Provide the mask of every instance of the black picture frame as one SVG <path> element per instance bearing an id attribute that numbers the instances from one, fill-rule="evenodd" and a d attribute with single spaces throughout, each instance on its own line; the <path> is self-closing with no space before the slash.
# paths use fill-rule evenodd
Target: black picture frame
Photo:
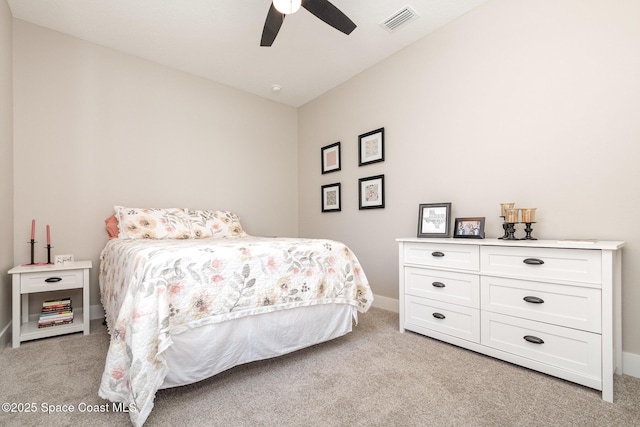
<path id="1" fill-rule="evenodd" d="M 384 208 L 385 204 L 384 200 L 385 196 L 384 183 L 384 175 L 378 175 L 359 179 L 359 210 L 372 209 L 377 209 Z"/>
<path id="2" fill-rule="evenodd" d="M 358 143 L 359 150 L 359 166 L 361 166 L 384 161 L 384 127 L 360 135 L 358 136 L 359 144 Z"/>
<path id="3" fill-rule="evenodd" d="M 456 218 L 455 221 L 453 238 L 467 238 L 484 239 L 485 235 L 484 230 L 485 221 L 485 217 L 473 217 L 469 218 Z"/>
<path id="4" fill-rule="evenodd" d="M 450 201 L 445 203 L 425 203 L 419 205 L 419 215 L 417 237 L 422 238 L 435 238 L 450 237 L 451 233 L 451 205 Z"/>
<path id="5" fill-rule="evenodd" d="M 336 142 L 336 143 L 325 146 L 321 148 L 321 170 L 323 174 L 339 171 L 341 170 L 341 142 Z"/>
<path id="6" fill-rule="evenodd" d="M 341 183 L 334 183 L 321 186 L 321 200 L 322 212 L 337 212 L 341 211 Z"/>

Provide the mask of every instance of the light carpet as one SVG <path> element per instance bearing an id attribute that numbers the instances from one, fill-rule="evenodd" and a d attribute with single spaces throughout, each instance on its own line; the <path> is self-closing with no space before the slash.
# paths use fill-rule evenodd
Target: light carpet
<path id="1" fill-rule="evenodd" d="M 155 407 L 144 426 L 486 426 L 640 426 L 640 379 L 628 376 L 615 376 L 615 404 L 601 401 L 600 392 L 469 351 L 413 333 L 398 333 L 398 314 L 374 308 L 363 315 L 352 333 L 340 338 L 277 358 L 243 365 L 192 385 L 160 391 L 156 394 Z M 91 335 L 75 334 L 22 343 L 19 349 L 6 348 L 0 355 L 0 401 L 36 410 L 28 413 L 0 413 L 0 424 L 4 426 L 125 426 L 130 424 L 128 414 L 114 411 L 114 406 L 98 397 L 97 393 L 108 345 L 108 333 L 100 321 L 93 321 Z M 75 412 L 63 412 L 62 404 L 73 408 Z M 85 412 L 89 409 L 105 409 L 109 412 Z M 44 410 L 52 407 L 54 412 L 46 414 Z"/>

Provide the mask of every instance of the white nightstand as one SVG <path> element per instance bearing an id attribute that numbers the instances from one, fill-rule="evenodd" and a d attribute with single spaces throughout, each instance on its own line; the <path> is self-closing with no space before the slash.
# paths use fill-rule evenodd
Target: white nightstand
<path id="1" fill-rule="evenodd" d="M 13 275 L 12 280 L 12 344 L 13 348 L 19 347 L 21 342 L 30 340 L 82 331 L 86 335 L 90 333 L 89 300 L 89 271 L 92 266 L 92 261 L 77 261 L 63 266 L 57 265 L 17 266 L 7 272 Z M 74 317 L 73 323 L 66 325 L 38 328 L 38 313 L 29 316 L 29 294 L 63 290 L 82 289 L 82 306 L 73 305 Z M 47 299 L 45 294 L 42 299 Z"/>

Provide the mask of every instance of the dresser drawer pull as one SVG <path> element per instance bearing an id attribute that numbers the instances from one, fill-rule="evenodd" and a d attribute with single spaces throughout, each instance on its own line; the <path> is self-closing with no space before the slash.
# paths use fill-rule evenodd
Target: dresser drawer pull
<path id="1" fill-rule="evenodd" d="M 438 312 L 432 314 L 433 316 L 434 317 L 438 319 L 445 319 L 446 316 L 440 313 L 436 313 Z"/>
<path id="2" fill-rule="evenodd" d="M 522 299 L 525 301 L 529 303 L 537 304 L 541 304 L 544 303 L 544 300 L 538 297 L 532 296 L 526 296 Z"/>
<path id="3" fill-rule="evenodd" d="M 433 282 L 432 285 L 433 287 L 440 288 L 444 288 L 445 286 L 445 284 L 441 282 Z"/>
<path id="4" fill-rule="evenodd" d="M 45 282 L 50 283 L 54 283 L 59 282 L 63 279 L 59 277 L 51 277 L 46 279 L 45 278 Z"/>
<path id="5" fill-rule="evenodd" d="M 446 255 L 442 252 L 438 251 L 435 251 L 430 254 L 434 257 L 443 257 Z"/>
<path id="6" fill-rule="evenodd" d="M 544 342 L 542 339 L 534 336 L 528 335 L 527 335 L 523 337 L 525 340 L 531 343 L 538 344 L 543 344 Z"/>
<path id="7" fill-rule="evenodd" d="M 527 258 L 522 261 L 526 264 L 533 265 L 540 265 L 544 264 L 544 261 L 540 259 L 532 258 Z"/>

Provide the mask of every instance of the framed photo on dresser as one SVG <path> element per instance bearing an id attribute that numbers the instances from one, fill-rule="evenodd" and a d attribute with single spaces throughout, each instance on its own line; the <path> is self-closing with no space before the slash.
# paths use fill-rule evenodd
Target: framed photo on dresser
<path id="1" fill-rule="evenodd" d="M 483 239 L 485 236 L 484 231 L 485 217 L 476 217 L 472 218 L 455 218 L 454 234 L 453 238 L 470 238 Z"/>
<path id="2" fill-rule="evenodd" d="M 419 204 L 419 216 L 417 237 L 430 237 L 434 238 L 441 237 L 450 237 L 451 202 L 441 203 Z"/>

